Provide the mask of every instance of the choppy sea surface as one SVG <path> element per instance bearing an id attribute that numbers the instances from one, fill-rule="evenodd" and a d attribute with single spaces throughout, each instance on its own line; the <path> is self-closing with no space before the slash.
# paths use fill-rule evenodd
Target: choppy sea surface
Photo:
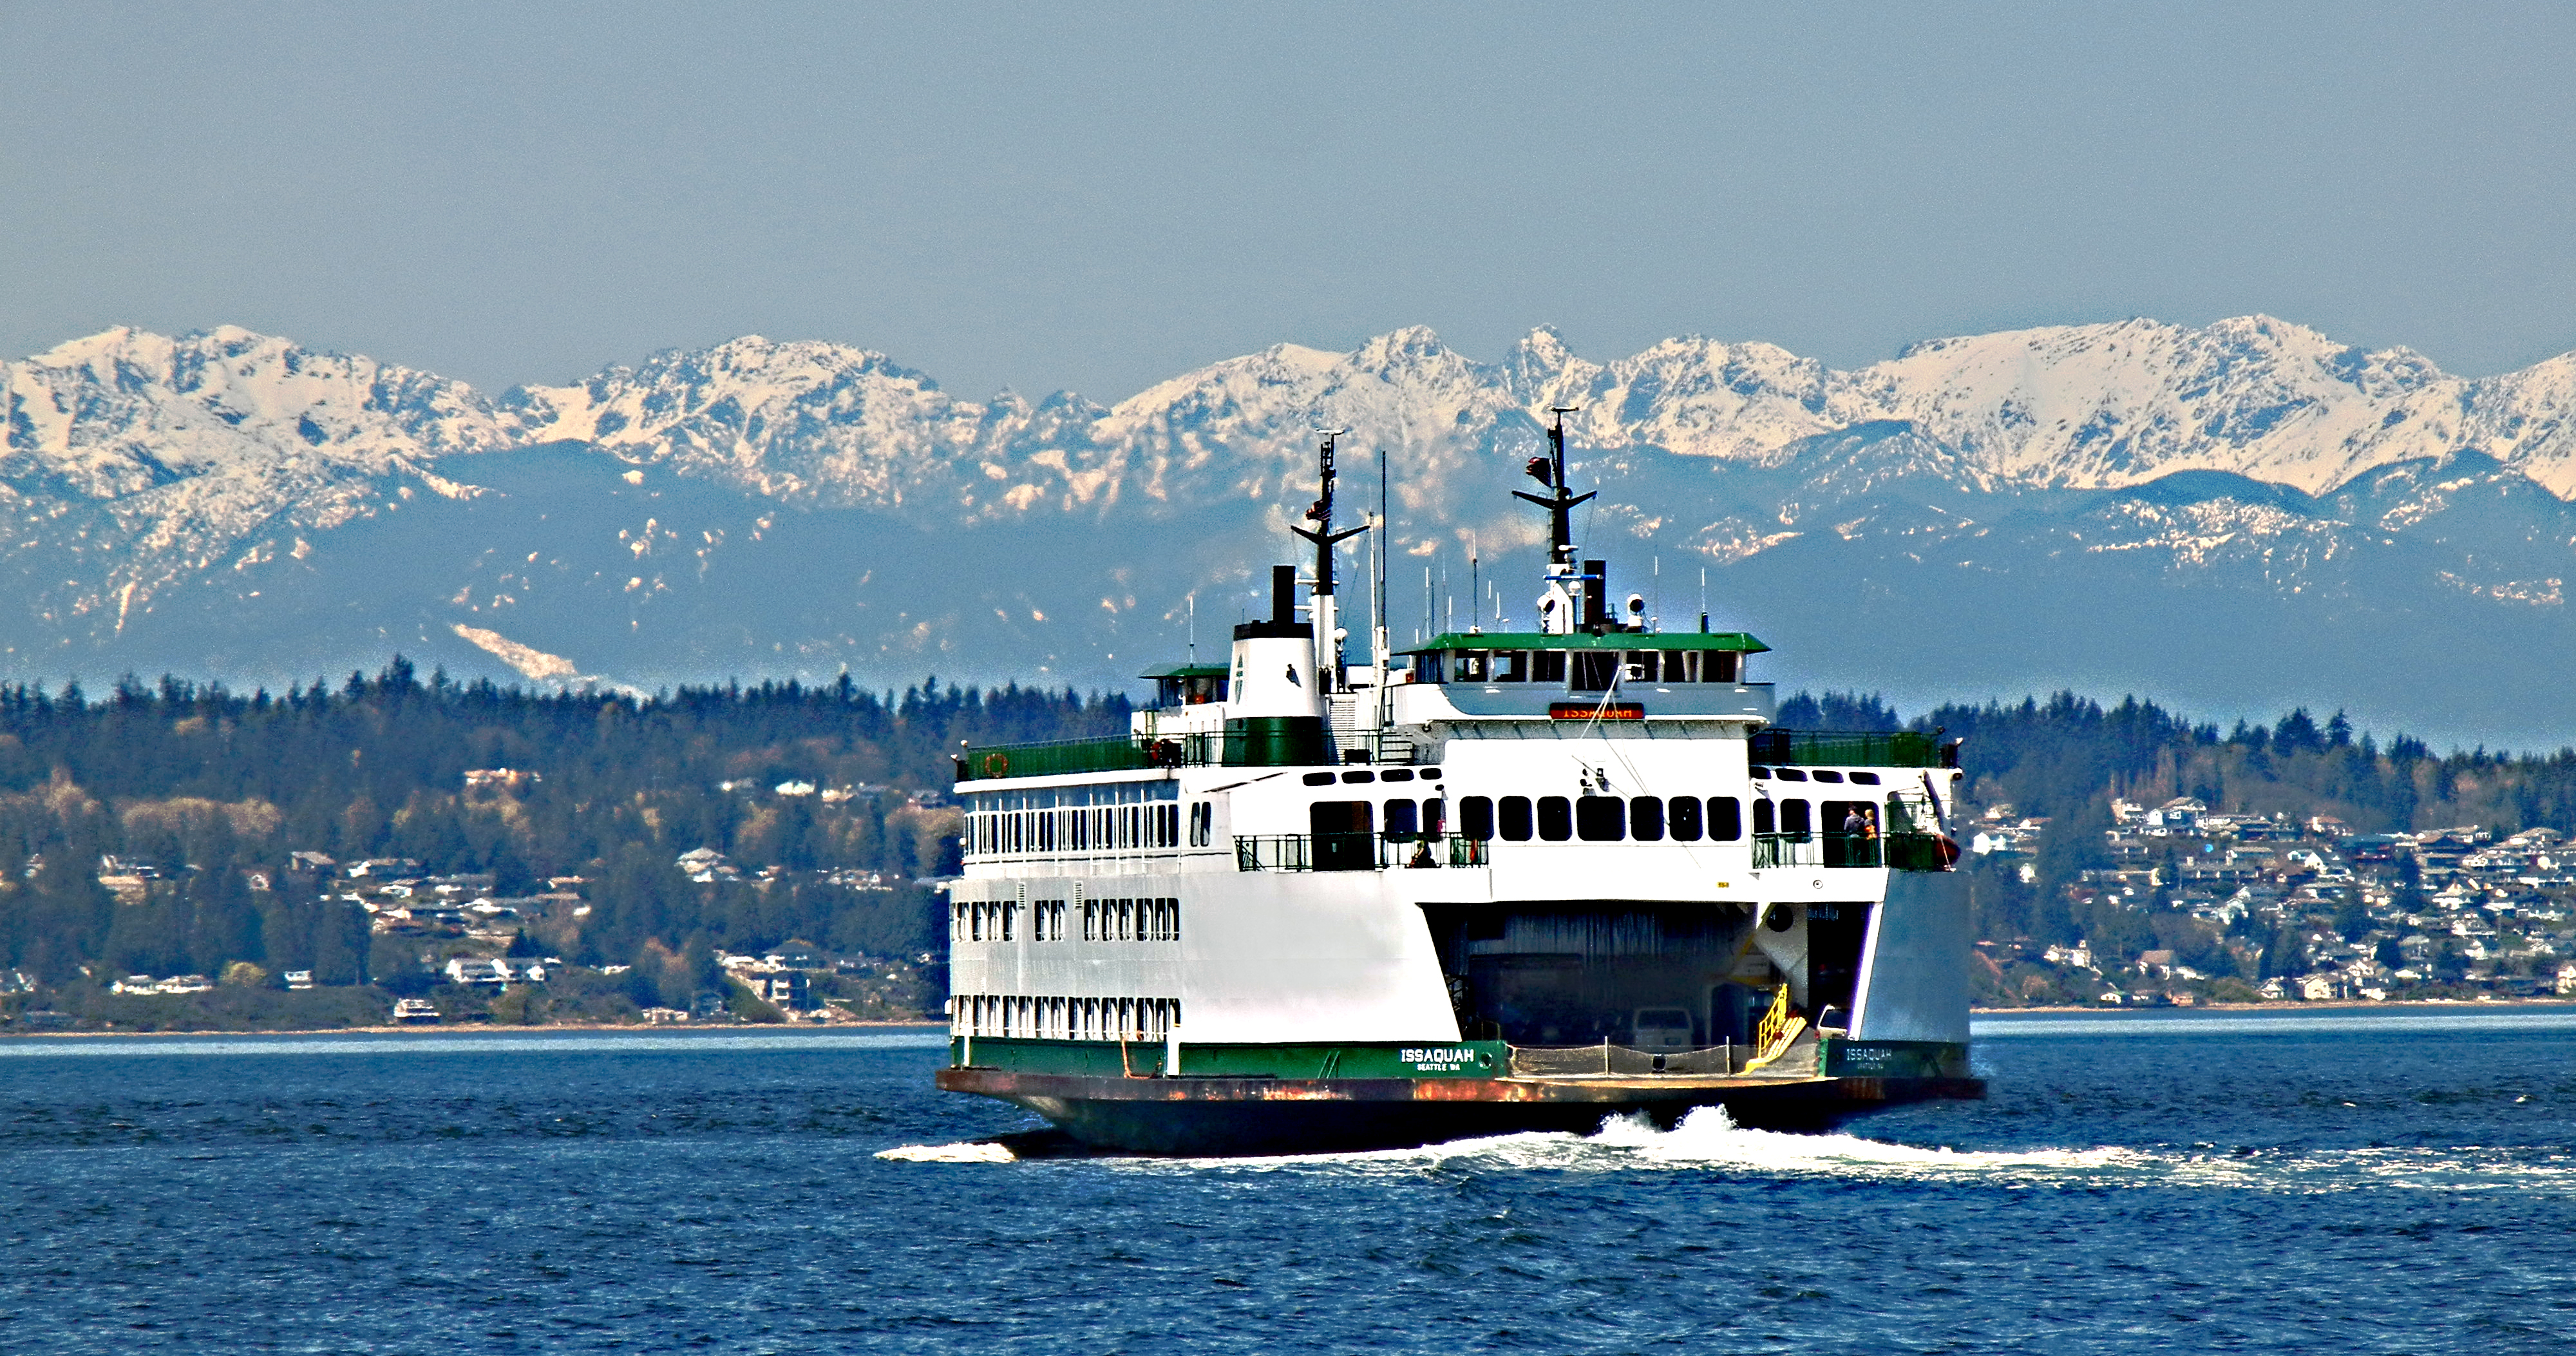
<path id="1" fill-rule="evenodd" d="M 2116 1351 L 2557 1352 L 2576 1348 L 2576 1008 L 1981 1017 L 1976 1058 L 1991 1100 L 1890 1111 L 1819 1137 L 1743 1131 L 1706 1112 L 1667 1132 L 1618 1121 L 1589 1136 L 1533 1133 L 1401 1152 L 1239 1160 L 1012 1157 L 988 1138 L 1035 1124 L 1012 1108 L 930 1090 L 943 1042 L 933 1031 L 20 1039 L 0 1041 L 0 1347 L 10 1351 L 1064 1351 L 2093 1352 Z"/>

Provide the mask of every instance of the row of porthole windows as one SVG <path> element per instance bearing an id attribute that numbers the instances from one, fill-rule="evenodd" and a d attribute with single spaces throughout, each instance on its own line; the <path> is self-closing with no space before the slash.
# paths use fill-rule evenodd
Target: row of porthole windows
<path id="1" fill-rule="evenodd" d="M 1561 684 L 1580 691 L 1604 691 L 1618 681 L 1665 683 L 1734 683 L 1741 673 L 1737 653 L 1723 651 L 1655 650 L 1588 650 L 1474 650 L 1418 653 L 1414 656 L 1412 674 L 1414 682 L 1523 683 Z"/>
<path id="2" fill-rule="evenodd" d="M 1181 845 L 1181 807 L 1171 802 L 1067 809 L 985 812 L 969 814 L 967 852 L 977 856 L 1062 852 L 1108 852 L 1173 848 Z"/>
<path id="3" fill-rule="evenodd" d="M 1460 833 L 1467 838 L 1515 841 L 1738 841 L 1745 835 L 1743 805 L 1736 797 L 1569 797 L 1469 796 L 1459 799 Z M 1825 801 L 1820 818 L 1814 802 L 1800 798 L 1758 798 L 1752 803 L 1751 829 L 1756 835 L 1787 834 L 1802 838 L 1817 831 L 1875 834 L 1916 829 L 1920 809 L 1891 794 L 1882 819 L 1879 807 L 1869 800 Z"/>
<path id="4" fill-rule="evenodd" d="M 1584 797 L 1466 796 L 1459 800 L 1460 833 L 1467 838 L 1557 841 L 1580 839 L 1584 841 L 1736 841 L 1743 836 L 1742 802 L 1735 797 L 1588 796 Z"/>
<path id="5" fill-rule="evenodd" d="M 1179 1000 L 1152 998 L 1078 998 L 1058 996 L 958 995 L 950 999 L 952 1035 L 986 1037 L 1118 1041 L 1160 1041 L 1180 1023 Z"/>
<path id="6" fill-rule="evenodd" d="M 1029 939 L 1042 942 L 1067 940 L 1069 918 L 1074 916 L 1066 900 L 1040 900 L 1023 903 L 1008 900 L 984 902 L 961 901 L 952 905 L 952 941 L 1015 941 L 1025 925 Z M 1180 901 L 1173 897 L 1122 897 L 1081 900 L 1078 913 L 1083 941 L 1180 941 Z"/>

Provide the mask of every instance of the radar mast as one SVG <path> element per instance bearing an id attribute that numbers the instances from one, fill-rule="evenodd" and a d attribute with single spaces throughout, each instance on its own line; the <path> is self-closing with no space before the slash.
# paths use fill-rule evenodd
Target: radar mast
<path id="1" fill-rule="evenodd" d="M 1549 407 L 1555 418 L 1548 431 L 1550 454 L 1529 459 L 1524 471 L 1549 489 L 1545 496 L 1515 490 L 1513 496 L 1550 510 L 1550 556 L 1545 574 L 1546 590 L 1539 601 L 1541 629 L 1546 634 L 1572 634 L 1589 622 L 1598 622 L 1599 599 L 1603 586 L 1596 571 L 1577 567 L 1571 532 L 1571 510 L 1599 493 L 1570 494 L 1566 483 L 1564 415 L 1582 407 Z"/>
<path id="2" fill-rule="evenodd" d="M 1337 439 L 1348 429 L 1319 429 L 1319 495 L 1303 516 L 1315 526 L 1291 526 L 1292 533 L 1316 545 L 1310 611 L 1319 670 L 1319 687 L 1326 692 L 1343 687 L 1344 665 L 1336 611 L 1334 548 L 1341 542 L 1367 530 L 1365 526 L 1333 531 Z"/>

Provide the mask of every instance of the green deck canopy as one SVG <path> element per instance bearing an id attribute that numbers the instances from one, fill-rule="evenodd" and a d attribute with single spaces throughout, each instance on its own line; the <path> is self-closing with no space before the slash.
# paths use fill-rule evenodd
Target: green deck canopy
<path id="1" fill-rule="evenodd" d="M 1721 651 L 1747 654 L 1766 652 L 1771 648 L 1745 632 L 1713 632 L 1648 633 L 1624 632 L 1559 634 L 1494 632 L 1490 633 L 1444 633 L 1425 643 L 1396 651 L 1401 654 L 1480 650 L 1640 650 Z"/>

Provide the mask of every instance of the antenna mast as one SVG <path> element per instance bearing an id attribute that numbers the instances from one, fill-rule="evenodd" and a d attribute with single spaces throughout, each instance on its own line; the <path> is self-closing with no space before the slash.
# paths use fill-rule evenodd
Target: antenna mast
<path id="1" fill-rule="evenodd" d="M 1549 430 L 1550 455 L 1530 458 L 1524 471 L 1549 489 L 1545 496 L 1514 490 L 1514 496 L 1550 511 L 1550 556 L 1545 574 L 1547 589 L 1540 602 L 1540 629 L 1547 634 L 1572 634 L 1583 627 L 1605 584 L 1576 565 L 1571 532 L 1571 509 L 1595 497 L 1597 490 L 1574 496 L 1566 487 L 1564 415 L 1581 407 L 1549 407 L 1555 418 Z"/>
<path id="2" fill-rule="evenodd" d="M 1344 668 L 1336 618 L 1334 549 L 1338 543 L 1367 530 L 1365 526 L 1335 532 L 1332 527 L 1336 473 L 1336 440 L 1348 429 L 1316 429 L 1321 438 L 1319 496 L 1304 516 L 1315 525 L 1311 528 L 1292 525 L 1291 532 L 1315 544 L 1315 559 L 1310 612 L 1324 691 L 1340 687 Z"/>

